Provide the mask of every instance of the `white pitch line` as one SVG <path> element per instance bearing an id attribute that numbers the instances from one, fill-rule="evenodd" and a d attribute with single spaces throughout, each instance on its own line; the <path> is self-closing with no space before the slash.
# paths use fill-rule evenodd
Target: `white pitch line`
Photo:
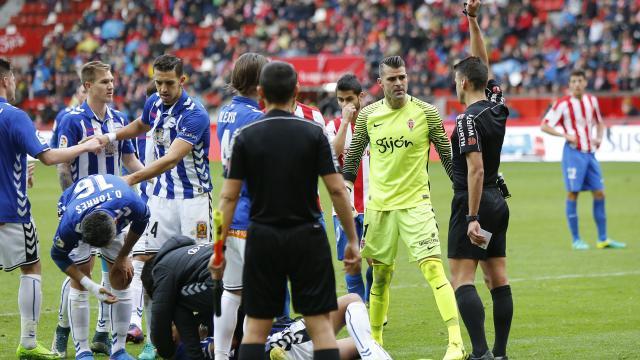
<path id="1" fill-rule="evenodd" d="M 578 279 L 592 278 L 611 277 L 618 277 L 627 276 L 640 275 L 640 271 L 629 271 L 625 272 L 614 272 L 602 273 L 580 274 L 571 274 L 547 276 L 543 276 L 528 278 L 510 278 L 508 283 L 525 282 L 531 282 L 555 280 Z M 392 285 L 391 288 L 394 289 L 410 288 L 423 287 L 428 287 L 428 284 L 425 283 L 423 284 Z M 481 284 L 485 283 L 481 280 L 477 280 L 475 284 Z"/>
<path id="2" fill-rule="evenodd" d="M 614 277 L 640 275 L 640 271 L 628 271 L 626 272 L 593 273 L 591 274 L 571 274 L 548 276 L 543 276 L 528 278 L 517 278 L 509 279 L 509 283 L 520 282 L 529 282 L 542 281 L 555 280 L 578 279 L 591 278 Z M 421 287 L 428 287 L 428 284 L 418 284 L 416 285 L 391 285 L 392 289 L 412 288 Z M 20 312 L 12 312 L 8 313 L 0 313 L 0 317 L 8 317 L 19 316 Z M 42 310 L 41 314 L 53 313 L 57 313 L 57 310 L 50 309 L 52 310 Z M 96 310 L 98 306 L 94 306 L 91 310 Z M 481 284 L 484 282 L 478 281 L 475 283 Z"/>

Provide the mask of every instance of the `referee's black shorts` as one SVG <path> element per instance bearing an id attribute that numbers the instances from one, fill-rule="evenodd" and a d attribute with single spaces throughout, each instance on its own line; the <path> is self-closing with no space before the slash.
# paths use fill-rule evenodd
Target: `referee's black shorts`
<path id="1" fill-rule="evenodd" d="M 291 283 L 291 299 L 295 311 L 304 315 L 316 315 L 326 313 L 337 309 L 335 279 L 330 248 L 324 227 L 318 222 L 304 224 L 291 227 L 278 227 L 252 222 L 248 229 L 245 252 L 243 279 L 243 297 L 245 313 L 250 317 L 265 319 L 282 315 L 288 278 Z"/>
<path id="2" fill-rule="evenodd" d="M 509 210 L 506 202 L 497 187 L 489 187 L 483 189 L 481 200 L 478 213 L 480 217 L 479 223 L 484 230 L 493 234 L 486 250 L 472 244 L 467 235 L 468 225 L 466 218 L 468 211 L 468 191 L 455 191 L 451 207 L 451 215 L 449 227 L 448 242 L 448 258 L 452 258 L 484 260 L 490 257 L 506 257 L 506 235 L 509 217 Z"/>

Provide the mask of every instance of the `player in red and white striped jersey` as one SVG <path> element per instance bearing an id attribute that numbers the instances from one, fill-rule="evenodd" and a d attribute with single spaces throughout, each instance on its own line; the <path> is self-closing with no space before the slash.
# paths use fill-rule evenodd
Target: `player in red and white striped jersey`
<path id="1" fill-rule="evenodd" d="M 300 117 L 317 122 L 318 124 L 325 125 L 325 120 L 320 111 L 316 108 L 312 106 L 301 103 L 296 100 L 296 107 L 294 111 L 294 115 Z"/>
<path id="2" fill-rule="evenodd" d="M 573 239 L 573 248 L 577 250 L 586 250 L 590 246 L 580 238 L 578 230 L 577 199 L 579 191 L 591 191 L 593 195 L 593 212 L 598 231 L 597 248 L 623 248 L 627 245 L 608 238 L 606 224 L 604 186 L 600 167 L 594 154 L 601 144 L 605 127 L 596 96 L 585 93 L 586 83 L 586 74 L 580 70 L 575 70 L 571 73 L 569 83 L 570 95 L 560 98 L 546 114 L 541 126 L 542 131 L 551 135 L 564 137 L 566 141 L 563 152 L 562 167 L 566 190 L 568 194 L 566 204 L 566 214 L 569 226 Z M 555 126 L 560 126 L 563 131 L 555 130 Z M 594 137 L 593 130 L 596 126 L 596 132 Z"/>
<path id="3" fill-rule="evenodd" d="M 326 123 L 327 133 L 341 166 L 350 144 L 354 132 L 355 122 L 359 111 L 363 105 L 364 95 L 361 84 L 353 74 L 346 74 L 339 79 L 336 86 L 336 95 L 338 103 L 342 110 L 342 116 Z M 369 155 L 368 147 L 364 152 L 357 177 L 350 195 L 353 204 L 357 212 L 356 220 L 356 229 L 358 236 L 362 238 L 365 203 L 368 191 Z M 365 288 L 361 273 L 346 273 L 345 278 L 348 292 L 358 294 L 366 302 L 368 301 L 369 287 Z M 334 212 L 333 219 L 337 245 L 337 258 L 342 261 L 347 239 L 338 219 Z M 367 272 L 367 284 L 370 285 L 372 277 L 371 268 Z"/>

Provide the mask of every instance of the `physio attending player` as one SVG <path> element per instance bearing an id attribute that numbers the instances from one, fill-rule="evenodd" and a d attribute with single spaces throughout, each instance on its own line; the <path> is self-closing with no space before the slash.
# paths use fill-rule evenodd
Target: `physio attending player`
<path id="1" fill-rule="evenodd" d="M 58 137 L 57 146 L 63 148 L 75 145 L 92 136 L 103 134 L 112 133 L 128 124 L 126 116 L 109 105 L 113 102 L 114 80 L 110 65 L 97 61 L 92 61 L 83 65 L 80 72 L 82 85 L 87 93 L 86 100 L 66 114 L 60 121 L 57 129 Z M 130 140 L 110 142 L 99 154 L 82 154 L 71 162 L 58 165 L 58 174 L 62 192 L 79 179 L 89 175 L 104 174 L 120 175 L 122 166 L 132 173 L 144 167 L 136 156 L 133 145 Z M 67 300 L 69 291 L 69 278 L 62 283 L 57 327 L 52 349 L 62 357 L 66 355 L 67 344 L 70 329 L 69 325 Z M 92 351 L 109 355 L 111 346 L 109 338 L 110 326 L 108 318 L 109 305 L 105 303 L 100 303 L 95 334 L 91 343 Z M 107 268 L 107 264 L 102 260 L 102 278 L 101 285 L 110 290 Z M 88 267 L 93 268 L 92 260 L 88 259 L 91 263 Z"/>
<path id="2" fill-rule="evenodd" d="M 513 313 L 513 301 L 506 273 L 506 235 L 509 217 L 509 209 L 497 184 L 501 150 L 509 111 L 505 105 L 500 88 L 494 80 L 488 80 L 490 73 L 487 53 L 476 17 L 479 12 L 480 0 L 470 0 L 465 10 L 470 26 L 471 50 L 472 56 L 461 61 L 454 66 L 456 93 L 461 104 L 466 105 L 465 111 L 456 117 L 456 128 L 451 137 L 452 151 L 454 196 L 452 200 L 448 244 L 448 257 L 459 311 L 468 331 L 473 347 L 472 359 L 507 359 L 506 350 Z M 484 327 L 485 313 L 483 304 L 474 285 L 478 263 L 480 264 L 493 301 L 493 319 L 495 331 L 495 341 L 492 351 L 488 348 Z M 490 240 L 483 235 L 482 230 L 492 233 Z"/>
<path id="3" fill-rule="evenodd" d="M 172 332 L 172 325 L 175 325 L 187 359 L 194 360 L 206 359 L 200 348 L 200 338 L 198 330 L 201 321 L 209 325 L 213 314 L 212 299 L 214 295 L 212 289 L 213 283 L 208 267 L 208 261 L 213 252 L 212 246 L 205 244 L 197 244 L 193 239 L 183 236 L 176 236 L 167 240 L 156 255 L 147 260 L 143 268 L 142 279 L 145 290 L 153 300 L 151 329 L 150 336 L 158 351 L 158 355 L 164 358 L 173 358 L 176 352 L 176 346 Z"/>
<path id="4" fill-rule="evenodd" d="M 108 134 L 118 140 L 135 138 L 151 131 L 154 149 L 153 162 L 148 162 L 143 169 L 124 177 L 130 185 L 155 178 L 154 185 L 147 184 L 151 194 L 148 203 L 151 213 L 149 225 L 140 241 L 144 241 L 144 249 L 135 252 L 139 260 L 143 260 L 142 253 L 148 256 L 156 253 L 162 244 L 169 238 L 176 235 L 184 235 L 206 243 L 210 242 L 211 218 L 211 208 L 210 193 L 212 186 L 209 173 L 209 161 L 208 156 L 210 136 L 210 124 L 207 112 L 200 103 L 193 100 L 182 87 L 187 77 L 183 74 L 183 64 L 181 59 L 173 55 L 162 55 L 155 59 L 153 66 L 153 78 L 158 92 L 147 99 L 142 116 L 114 134 Z M 102 143 L 108 142 L 109 138 L 105 134 L 99 138 Z M 145 311 L 148 322 L 150 313 Z M 137 277 L 141 271 L 135 271 Z"/>
<path id="5" fill-rule="evenodd" d="M 339 79 L 336 86 L 336 95 L 337 101 L 342 111 L 342 116 L 326 123 L 327 134 L 341 165 L 344 161 L 344 156 L 348 153 L 358 113 L 363 105 L 364 95 L 361 84 L 353 74 L 346 74 Z M 361 164 L 354 185 L 353 192 L 349 195 L 357 213 L 356 220 L 356 230 L 358 237 L 362 238 L 365 205 L 367 193 L 369 168 L 369 148 L 367 147 L 363 154 Z M 345 280 L 348 292 L 358 294 L 367 303 L 369 295 L 368 291 L 370 287 L 372 272 L 372 267 L 368 267 L 367 274 L 368 285 L 366 289 L 361 273 L 345 273 Z M 333 218 L 337 247 L 337 259 L 342 261 L 347 241 L 346 235 L 342 230 L 338 217 L 334 211 Z"/>
<path id="6" fill-rule="evenodd" d="M 336 334 L 346 326 L 350 337 L 337 340 L 341 360 L 361 359 L 366 360 L 391 360 L 390 355 L 372 338 L 367 309 L 361 298 L 355 294 L 348 294 L 337 298 L 338 309 L 329 313 L 331 323 Z M 307 331 L 304 319 L 299 319 L 282 331 L 269 335 L 267 342 L 267 349 L 271 360 L 313 360 L 313 344 Z"/>
<path id="7" fill-rule="evenodd" d="M 251 220 L 247 234 L 243 280 L 243 295 L 244 309 L 247 316 L 247 326 L 239 353 L 240 359 L 258 359 L 264 357 L 264 345 L 274 317 L 281 314 L 284 303 L 286 280 L 291 280 L 293 307 L 304 316 L 314 342 L 314 359 L 339 359 L 337 345 L 328 314 L 337 308 L 334 275 L 330 250 L 325 231 L 319 221 L 320 211 L 317 202 L 317 178 L 322 175 L 349 239 L 344 259 L 346 268 L 360 265 L 358 242 L 347 194 L 338 171 L 338 165 L 322 126 L 302 119 L 291 114 L 298 89 L 296 72 L 291 65 L 283 62 L 271 62 L 262 68 L 258 89 L 259 96 L 264 99 L 267 113 L 258 121 L 244 127 L 234 137 L 229 169 L 221 191 L 219 206 L 223 214 L 222 237 L 227 236 L 244 180 L 251 197 Z M 216 279 L 220 279 L 224 266 L 216 263 L 212 256 L 210 266 Z"/>
<path id="8" fill-rule="evenodd" d="M 600 166 L 595 156 L 595 152 L 602 142 L 605 126 L 599 107 L 597 97 L 584 92 L 587 84 L 585 72 L 581 70 L 575 70 L 570 74 L 569 83 L 570 95 L 559 98 L 545 116 L 541 126 L 542 131 L 551 135 L 562 137 L 566 140 L 563 151 L 562 160 L 562 171 L 567 192 L 566 209 L 566 216 L 571 234 L 573 249 L 580 250 L 589 249 L 589 244 L 580 238 L 578 223 L 577 202 L 579 191 L 591 191 L 593 196 L 593 214 L 598 233 L 597 248 L 625 248 L 626 244 L 608 238 L 606 222 L 604 183 Z M 563 130 L 559 131 L 554 128 L 560 125 Z M 592 134 L 594 125 L 597 133 Z"/>
<path id="9" fill-rule="evenodd" d="M 21 322 L 21 339 L 16 353 L 19 358 L 38 359 L 52 359 L 58 357 L 36 341 L 36 332 L 40 314 L 42 296 L 41 289 L 41 267 L 39 255 L 39 242 L 35 225 L 30 212 L 31 206 L 27 196 L 27 155 L 34 157 L 47 165 L 69 162 L 83 152 L 100 150 L 99 143 L 95 140 L 64 149 L 52 149 L 38 137 L 32 121 L 25 112 L 9 104 L 15 100 L 15 79 L 10 62 L 0 58 L 0 139 L 0 179 L 0 267 L 8 272 L 20 267 L 21 273 L 18 300 Z"/>
<path id="10" fill-rule="evenodd" d="M 370 293 L 370 317 L 374 340 L 382 344 L 383 324 L 389 304 L 389 291 L 399 240 L 403 239 L 409 250 L 410 262 L 416 262 L 433 291 L 440 314 L 448 329 L 450 342 L 444 359 L 464 359 L 466 355 L 462 341 L 454 293 L 442 265 L 439 237 L 434 211 L 431 204 L 427 167 L 430 143 L 434 143 L 447 174 L 451 177 L 451 148 L 438 111 L 434 106 L 407 94 L 408 80 L 404 61 L 398 56 L 390 56 L 380 62 L 378 83 L 382 86 L 385 97 L 381 100 L 366 106 L 359 113 L 350 150 L 345 159 L 343 172 L 348 188 L 353 188 L 364 150 L 370 143 L 369 192 L 364 223 L 364 246 L 361 256 L 373 259 L 373 283 Z"/>
<path id="11" fill-rule="evenodd" d="M 247 188 L 243 185 L 238 201 L 228 235 L 225 241 L 226 247 L 225 253 L 226 267 L 223 278 L 224 290 L 221 301 L 221 316 L 214 316 L 214 333 L 215 355 L 216 360 L 228 360 L 237 319 L 237 313 L 240 306 L 243 285 L 242 280 L 242 270 L 244 262 L 244 254 L 251 202 Z M 268 61 L 264 56 L 254 53 L 245 53 L 236 60 L 231 75 L 231 86 L 237 94 L 232 98 L 231 103 L 221 108 L 218 118 L 217 136 L 221 146 L 221 156 L 225 177 L 228 169 L 231 152 L 232 135 L 241 128 L 258 120 L 264 114 L 259 110 L 257 88 L 261 69 Z"/>
<path id="12" fill-rule="evenodd" d="M 130 188 L 126 182 L 114 175 L 91 175 L 77 181 L 62 194 L 58 204 L 58 212 L 61 216 L 59 225 L 53 240 L 51 256 L 57 266 L 71 278 L 71 289 L 69 293 L 69 317 L 76 353 L 76 359 L 94 359 L 88 344 L 89 316 L 89 291 L 102 302 L 111 303 L 110 316 L 113 340 L 110 359 L 132 359 L 125 351 L 126 334 L 129 324 L 132 301 L 128 289 L 133 273 L 129 254 L 147 225 L 149 217 L 149 209 L 136 192 Z M 88 262 L 92 247 L 100 248 L 102 257 L 107 261 L 112 291 L 92 281 Z M 131 223 L 126 237 L 120 232 Z"/>

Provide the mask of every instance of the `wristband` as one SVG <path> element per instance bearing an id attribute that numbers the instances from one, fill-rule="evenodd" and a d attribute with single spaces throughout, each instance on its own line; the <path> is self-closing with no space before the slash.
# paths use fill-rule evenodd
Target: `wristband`
<path id="1" fill-rule="evenodd" d="M 110 142 L 112 142 L 116 140 L 116 133 L 114 132 L 112 133 L 110 133 L 106 134 Z"/>
<path id="2" fill-rule="evenodd" d="M 108 295 L 100 292 L 101 286 L 98 284 L 94 282 L 89 278 L 85 276 L 81 279 L 80 283 L 83 287 L 96 296 L 96 297 L 99 301 L 103 302 L 108 299 Z"/>

